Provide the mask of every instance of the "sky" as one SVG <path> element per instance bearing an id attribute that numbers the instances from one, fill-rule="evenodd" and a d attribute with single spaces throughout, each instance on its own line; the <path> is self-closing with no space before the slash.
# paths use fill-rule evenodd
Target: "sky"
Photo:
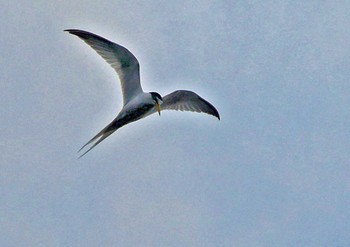
<path id="1" fill-rule="evenodd" d="M 236 246 L 335 246 L 350 246 L 350 110 L 350 48 L 350 3 L 346 1 L 137 1 L 73 1 L 1 1 L 0 6 L 0 125 L 0 246 L 8 247 L 17 246 Z M 221 118 L 220 122 L 210 115 L 186 112 L 163 111 L 161 117 L 155 114 L 120 129 L 81 159 L 77 159 L 77 150 L 112 120 L 122 107 L 120 84 L 114 71 L 89 47 L 77 38 L 62 31 L 70 28 L 77 28 L 96 33 L 128 48 L 140 61 L 142 86 L 145 91 L 155 91 L 163 95 L 178 89 L 193 90 L 218 108 Z"/>

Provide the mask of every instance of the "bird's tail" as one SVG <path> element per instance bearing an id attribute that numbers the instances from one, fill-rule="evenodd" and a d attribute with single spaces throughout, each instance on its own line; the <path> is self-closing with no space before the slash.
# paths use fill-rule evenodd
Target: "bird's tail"
<path id="1" fill-rule="evenodd" d="M 103 129 L 90 140 L 83 146 L 79 149 L 78 153 L 88 145 L 96 141 L 90 148 L 77 158 L 79 159 L 87 153 L 105 139 L 113 133 L 119 128 L 121 127 L 114 121 L 113 121 Z"/>

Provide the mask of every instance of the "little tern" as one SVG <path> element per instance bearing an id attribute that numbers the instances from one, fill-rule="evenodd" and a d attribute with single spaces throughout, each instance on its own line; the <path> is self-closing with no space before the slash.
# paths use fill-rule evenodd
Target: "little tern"
<path id="1" fill-rule="evenodd" d="M 129 50 L 124 47 L 95 34 L 86 31 L 75 29 L 66 29 L 65 31 L 77 36 L 81 39 L 97 52 L 116 72 L 119 78 L 121 84 L 123 99 L 123 107 L 116 118 L 84 145 L 78 152 L 85 148 L 87 145 L 92 144 L 90 148 L 82 154 L 79 158 L 83 156 L 105 139 L 118 129 L 127 124 L 139 120 L 156 112 L 160 115 L 161 110 L 174 110 L 198 112 L 206 113 L 216 117 L 220 120 L 219 114 L 215 107 L 195 93 L 187 90 L 177 90 L 163 97 L 159 93 L 153 92 L 143 92 L 140 81 L 140 66 L 138 60 Z"/>

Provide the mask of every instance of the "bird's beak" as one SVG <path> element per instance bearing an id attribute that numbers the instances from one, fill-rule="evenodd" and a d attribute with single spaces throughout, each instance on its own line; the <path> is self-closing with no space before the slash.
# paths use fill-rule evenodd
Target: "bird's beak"
<path id="1" fill-rule="evenodd" d="M 160 110 L 161 112 L 160 104 L 158 103 L 156 103 L 157 110 L 159 114 L 160 117 Z"/>

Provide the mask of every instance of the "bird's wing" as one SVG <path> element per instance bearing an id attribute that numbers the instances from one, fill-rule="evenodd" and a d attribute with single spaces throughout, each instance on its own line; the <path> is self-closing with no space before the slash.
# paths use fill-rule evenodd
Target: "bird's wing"
<path id="1" fill-rule="evenodd" d="M 97 35 L 86 31 L 74 29 L 67 29 L 68 32 L 77 36 L 87 43 L 91 47 L 108 63 L 110 64 L 112 68 L 116 71 L 119 77 L 121 83 L 123 98 L 124 105 L 128 102 L 138 94 L 143 92 L 141 87 L 140 80 L 139 64 L 135 56 L 128 50 L 126 48 Z"/>
<path id="2" fill-rule="evenodd" d="M 218 112 L 214 106 L 207 101 L 205 100 L 195 93 L 191 91 L 183 90 L 177 90 L 163 97 L 163 104 L 161 105 L 161 109 L 164 110 L 177 110 L 184 111 L 201 112 L 209 114 L 216 117 L 220 120 L 220 117 Z"/>

